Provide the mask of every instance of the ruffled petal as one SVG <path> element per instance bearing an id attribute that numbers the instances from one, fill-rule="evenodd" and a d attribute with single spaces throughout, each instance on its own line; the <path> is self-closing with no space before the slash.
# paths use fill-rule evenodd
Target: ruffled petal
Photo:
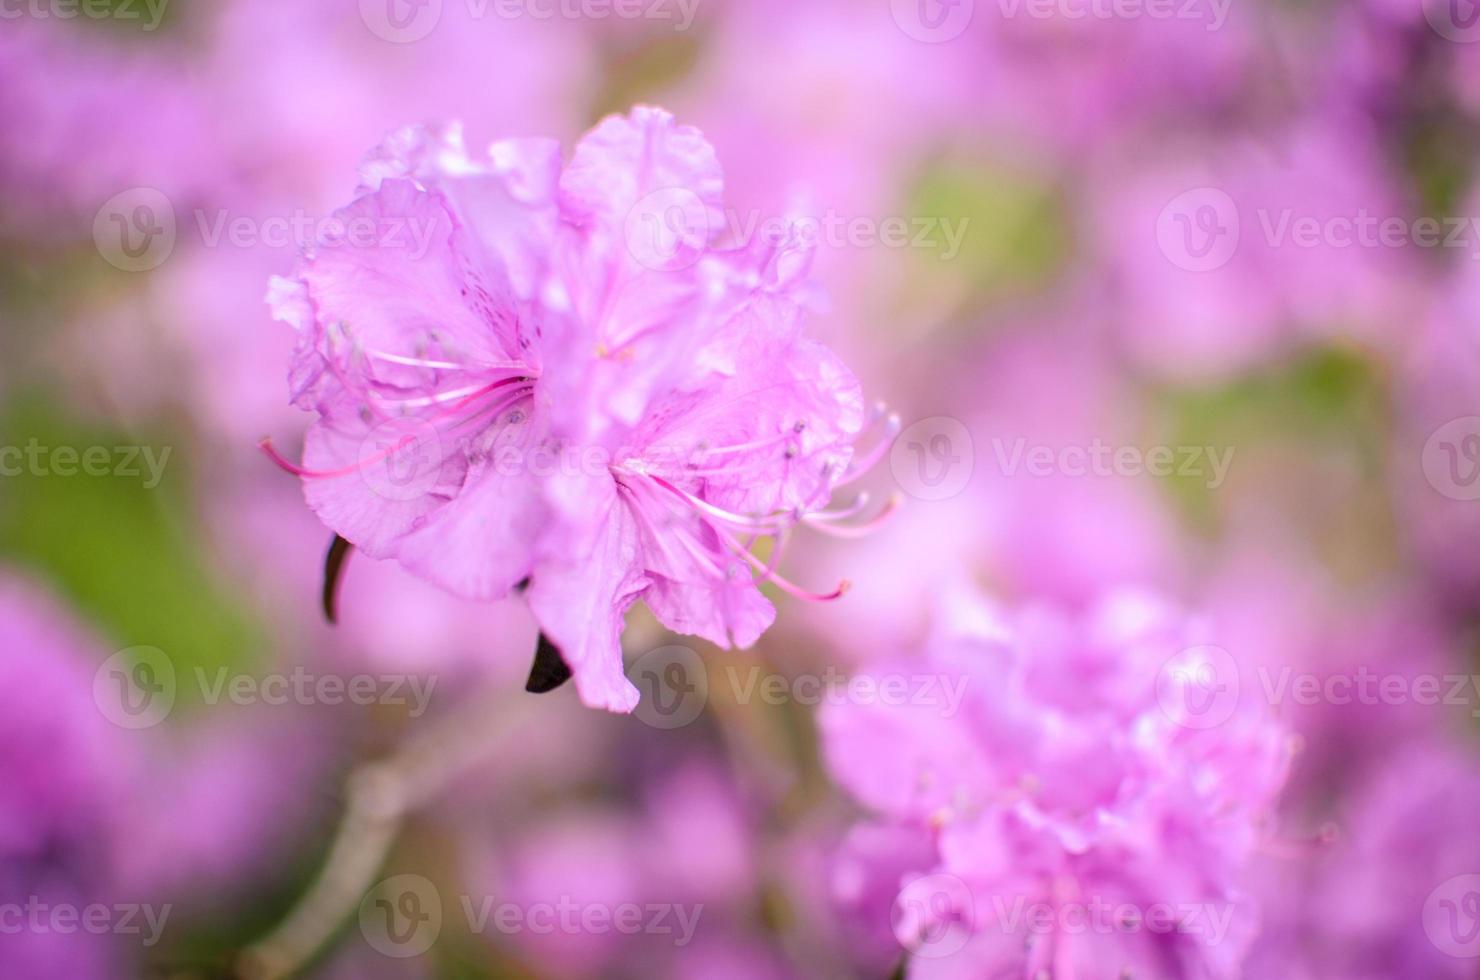
<path id="1" fill-rule="evenodd" d="M 548 514 L 536 483 L 530 480 L 521 463 L 534 437 L 532 422 L 502 428 L 494 450 L 472 465 L 459 495 L 399 543 L 397 551 L 401 561 L 410 571 L 463 597 L 481 601 L 501 598 L 533 571 L 535 545 Z"/>
<path id="2" fill-rule="evenodd" d="M 475 260 L 475 248 L 444 195 L 421 190 L 409 179 L 394 179 L 334 215 L 342 233 L 336 241 L 320 243 L 300 273 L 318 315 L 320 353 L 347 370 L 350 356 L 370 357 L 359 370 L 371 378 L 401 387 L 425 386 L 435 377 L 426 370 L 374 358 L 377 353 L 465 365 L 472 370 L 480 364 L 517 359 L 521 350 L 519 312 L 507 283 L 496 268 L 490 269 Z"/>
<path id="3" fill-rule="evenodd" d="M 728 377 L 710 377 L 692 391 L 672 393 L 650 409 L 645 425 L 633 440 L 644 447 L 642 455 L 686 489 L 729 510 L 749 514 L 814 509 L 824 505 L 852 457 L 854 443 L 864 426 L 866 414 L 861 385 L 841 361 L 823 345 L 798 337 L 776 342 L 755 333 L 740 342 L 733 355 L 735 373 Z"/>
<path id="4" fill-rule="evenodd" d="M 537 564 L 527 595 L 533 614 L 571 668 L 580 698 L 587 705 L 624 713 L 632 711 L 639 699 L 639 690 L 625 677 L 620 640 L 625 612 L 649 584 L 640 566 L 637 527 L 627 507 L 619 500 L 614 483 L 607 477 L 605 492 L 596 495 L 598 481 L 594 481 L 590 519 L 581 529 L 567 529 L 551 552 Z"/>
<path id="5" fill-rule="evenodd" d="M 304 497 L 325 525 L 373 558 L 394 558 L 398 539 L 420 525 L 456 493 L 466 475 L 466 459 L 461 452 L 447 452 L 447 446 L 431 428 L 413 423 L 373 426 L 354 413 L 337 413 L 336 417 L 320 419 L 307 432 L 303 458 L 304 468 L 319 475 L 304 479 Z"/>
<path id="6" fill-rule="evenodd" d="M 644 550 L 651 585 L 643 599 L 663 625 L 678 633 L 700 636 L 721 647 L 749 648 L 773 624 L 776 614 L 774 606 L 760 591 L 744 561 L 715 544 L 706 549 L 718 566 L 718 570 L 675 543 L 662 547 L 645 532 L 649 542 Z M 691 534 L 703 541 L 703 535 L 686 529 L 678 533 Z"/>
<path id="7" fill-rule="evenodd" d="M 546 337 L 550 362 L 560 361 L 567 369 L 551 382 L 560 388 L 555 400 L 561 425 L 574 439 L 592 440 L 637 424 L 654 394 L 674 385 L 721 318 L 715 315 L 723 295 L 718 269 L 706 250 L 722 223 L 722 175 L 713 150 L 696 129 L 677 126 L 664 111 L 640 106 L 627 117 L 609 116 L 581 141 L 560 180 L 560 210 L 566 232 L 558 248 L 550 305 L 561 311 Z"/>
<path id="8" fill-rule="evenodd" d="M 547 270 L 557 221 L 557 200 L 562 160 L 558 141 L 550 139 L 512 139 L 495 142 L 481 158 L 467 153 L 460 125 L 438 127 L 410 126 L 393 133 L 367 158 L 361 169 L 361 193 L 373 193 L 387 180 L 408 179 L 444 195 L 472 238 L 481 246 L 482 256 L 504 272 L 512 289 L 523 300 L 532 301 Z"/>
<path id="9" fill-rule="evenodd" d="M 709 232 L 718 232 L 722 218 L 723 176 L 714 149 L 696 128 L 676 125 L 671 114 L 655 107 L 638 106 L 627 116 L 608 116 L 580 141 L 560 181 L 562 212 L 579 227 L 621 242 L 631 210 L 647 195 L 672 191 L 693 196 L 702 207 Z"/>

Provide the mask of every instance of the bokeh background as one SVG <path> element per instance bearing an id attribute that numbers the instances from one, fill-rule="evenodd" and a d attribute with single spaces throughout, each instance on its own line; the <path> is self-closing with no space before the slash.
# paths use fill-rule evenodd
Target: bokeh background
<path id="1" fill-rule="evenodd" d="M 347 838 L 388 885 L 322 924 L 301 968 L 322 977 L 890 977 L 911 951 L 896 938 L 854 828 L 863 808 L 834 778 L 808 686 L 920 648 L 945 597 L 968 587 L 1004 603 L 1083 611 L 1119 589 L 1152 591 L 1203 620 L 1288 735 L 1290 777 L 1240 883 L 1263 911 L 1242 969 L 1252 977 L 1471 977 L 1480 961 L 1480 790 L 1476 629 L 1480 584 L 1480 220 L 1475 185 L 1480 109 L 1480 25 L 1466 0 L 487 0 L 2 0 L 0 11 L 0 884 L 0 975 L 43 978 L 251 976 L 250 947 L 276 932 L 325 868 L 348 813 L 382 813 Z M 336 628 L 318 610 L 326 532 L 255 444 L 266 435 L 290 453 L 308 421 L 286 401 L 291 329 L 269 319 L 263 293 L 353 191 L 359 158 L 407 122 L 462 120 L 471 146 L 515 134 L 575 140 L 601 116 L 646 101 L 707 135 L 725 170 L 732 231 L 783 213 L 812 218 L 828 309 L 809 323 L 905 425 L 873 482 L 904 505 L 870 537 L 800 542 L 786 561 L 792 579 L 855 586 L 841 602 L 812 606 L 779 596 L 779 622 L 752 651 L 720 651 L 633 614 L 624 641 L 646 705 L 630 718 L 583 709 L 572 692 L 524 694 L 536 627 L 520 603 L 464 604 L 390 566 L 352 559 Z M 674 930 L 501 928 L 467 910 L 668 906 Z M 1272 695 L 1270 677 L 1388 678 L 1389 695 Z M 49 909 L 103 907 L 97 929 L 16 923 L 39 902 Z M 1424 915 L 1437 893 L 1458 903 L 1453 942 L 1436 941 Z M 414 928 L 440 902 L 433 942 Z M 410 915 L 411 940 L 376 921 Z"/>

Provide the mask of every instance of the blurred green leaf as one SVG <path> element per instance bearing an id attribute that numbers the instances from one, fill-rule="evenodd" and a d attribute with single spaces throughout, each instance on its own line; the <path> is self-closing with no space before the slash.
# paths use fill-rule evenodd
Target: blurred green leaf
<path id="1" fill-rule="evenodd" d="M 951 158 L 932 165 L 918 179 L 908 198 L 908 212 L 912 217 L 944 219 L 964 230 L 956 256 L 951 254 L 943 234 L 934 235 L 939 247 L 915 252 L 921 260 L 917 285 L 928 290 L 940 289 L 943 282 L 962 293 L 971 305 L 994 302 L 1010 296 L 1039 292 L 1054 281 L 1070 248 L 1068 223 L 1056 188 L 1037 174 L 995 161 Z"/>
<path id="2" fill-rule="evenodd" d="M 1287 362 L 1215 387 L 1190 389 L 1166 388 L 1153 393 L 1153 406 L 1169 431 L 1159 440 L 1185 446 L 1233 447 L 1245 459 L 1262 452 L 1283 451 L 1287 458 L 1313 463 L 1322 458 L 1354 459 L 1368 490 L 1377 490 L 1377 508 L 1386 509 L 1382 476 L 1388 450 L 1390 399 L 1379 364 L 1356 348 L 1332 346 L 1312 350 Z M 1204 476 L 1168 477 L 1166 486 L 1192 526 L 1212 533 L 1219 527 L 1221 491 L 1208 488 Z M 1365 513 L 1371 502 L 1328 500 L 1331 514 L 1357 515 L 1340 511 L 1338 505 L 1354 504 Z"/>
<path id="3" fill-rule="evenodd" d="M 182 432 L 162 429 L 134 433 L 96 427 L 68 419 L 43 397 L 30 395 L 14 399 L 0 413 L 0 446 L 25 448 L 33 443 L 49 452 L 67 446 L 82 454 L 88 447 L 149 447 L 158 461 L 169 448 L 159 485 L 149 488 L 149 470 L 141 458 L 136 464 L 140 475 L 55 475 L 52 461 L 42 456 L 43 467 L 20 466 L 22 476 L 0 476 L 0 558 L 26 567 L 55 586 L 117 649 L 144 644 L 165 650 L 181 673 L 195 669 L 247 668 L 264 646 L 250 615 L 213 575 L 195 523 L 187 439 Z M 198 694 L 196 684 L 181 684 L 182 697 Z M 118 469 L 122 456 L 110 454 L 110 469 Z"/>
<path id="4" fill-rule="evenodd" d="M 613 45 L 605 54 L 605 82 L 593 107 L 592 122 L 612 113 L 625 113 L 638 103 L 662 103 L 675 86 L 691 73 L 698 60 L 704 44 L 695 31 L 683 33 L 674 32 L 644 39 L 637 46 Z"/>

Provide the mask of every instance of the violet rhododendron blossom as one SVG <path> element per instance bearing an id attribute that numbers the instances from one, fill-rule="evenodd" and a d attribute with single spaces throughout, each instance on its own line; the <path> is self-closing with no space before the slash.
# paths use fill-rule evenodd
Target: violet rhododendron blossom
<path id="1" fill-rule="evenodd" d="M 1477 914 L 1480 903 L 1480 841 L 1474 833 L 1476 807 L 1480 805 L 1480 776 L 1474 764 L 1474 741 L 1469 731 L 1436 728 L 1388 746 L 1389 754 L 1349 791 L 1333 795 L 1326 786 L 1327 803 L 1336 807 L 1334 829 L 1324 846 L 1265 862 L 1266 879 L 1259 884 L 1268 923 L 1248 963 L 1250 977 L 1276 975 L 1298 979 L 1337 976 L 1359 980 L 1404 977 L 1451 980 L 1474 976 Z"/>
<path id="2" fill-rule="evenodd" d="M 268 294 L 274 313 L 300 332 L 290 380 L 295 404 L 316 414 L 298 467 L 310 506 L 339 537 L 376 559 L 390 559 L 461 596 L 486 601 L 522 592 L 543 632 L 531 689 L 549 688 L 572 673 L 583 702 L 623 712 L 634 708 L 639 692 L 624 676 L 620 645 L 624 612 L 641 598 L 666 627 L 723 645 L 750 646 L 772 622 L 775 610 L 758 588 L 764 580 L 798 596 L 820 598 L 782 579 L 776 567 L 783 538 L 799 522 L 830 529 L 862 505 L 825 511 L 834 490 L 873 460 L 855 460 L 853 445 L 870 421 L 857 380 L 829 350 L 801 335 L 810 254 L 791 241 L 724 246 L 720 164 L 703 136 L 654 108 L 602 121 L 564 163 L 552 139 L 508 140 L 471 155 L 456 128 L 400 130 L 366 160 L 357 199 L 337 215 L 339 232 L 318 243 L 292 279 L 275 279 Z M 776 545 L 764 560 L 752 551 L 762 537 Z"/>
<path id="3" fill-rule="evenodd" d="M 892 909 L 893 919 L 875 919 L 911 952 L 909 976 L 933 978 L 1073 976 L 1083 978 L 1232 977 L 1257 932 L 1258 914 L 1241 890 L 1246 865 L 1260 844 L 1263 823 L 1286 776 L 1290 739 L 1251 698 L 1233 696 L 1226 652 L 1206 645 L 1200 627 L 1149 596 L 1125 593 L 1107 597 L 1083 615 L 1036 607 L 1012 614 L 957 596 L 924 657 L 874 664 L 859 689 L 882 693 L 825 706 L 821 719 L 826 755 L 835 778 L 877 816 L 871 825 L 901 842 L 844 855 L 839 898 L 858 908 Z M 922 696 L 890 699 L 881 695 L 902 678 Z M 886 892 L 878 902 L 858 892 L 863 880 Z M 917 866 L 903 871 L 898 855 L 915 853 Z M 888 873 L 872 874 L 862 865 L 872 861 Z"/>
<path id="4" fill-rule="evenodd" d="M 120 842 L 118 816 L 127 776 L 136 762 L 128 745 L 119 740 L 93 699 L 94 672 L 101 661 L 100 643 L 43 590 L 8 570 L 0 568 L 0 765 L 6 777 L 0 781 L 0 904 L 16 910 L 41 901 L 79 906 L 111 895 Z M 72 934 L 16 927 L 14 915 L 7 928 L 0 929 L 0 963 L 6 976 L 101 978 L 120 975 L 121 967 L 105 938 L 79 930 Z"/>

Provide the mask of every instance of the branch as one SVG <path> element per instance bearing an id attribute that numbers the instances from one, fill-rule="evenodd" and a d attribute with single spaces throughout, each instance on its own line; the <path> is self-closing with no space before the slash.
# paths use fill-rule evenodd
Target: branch
<path id="1" fill-rule="evenodd" d="M 518 725 L 530 710 L 532 699 L 522 698 L 510 702 L 508 689 L 499 684 L 464 703 L 409 740 L 392 756 L 360 765 L 348 777 L 345 811 L 321 873 L 277 929 L 240 954 L 236 974 L 244 980 L 281 980 L 300 970 L 327 942 L 361 900 L 384 863 L 408 816 L 440 794 L 455 778 L 490 756 L 506 732 Z"/>

